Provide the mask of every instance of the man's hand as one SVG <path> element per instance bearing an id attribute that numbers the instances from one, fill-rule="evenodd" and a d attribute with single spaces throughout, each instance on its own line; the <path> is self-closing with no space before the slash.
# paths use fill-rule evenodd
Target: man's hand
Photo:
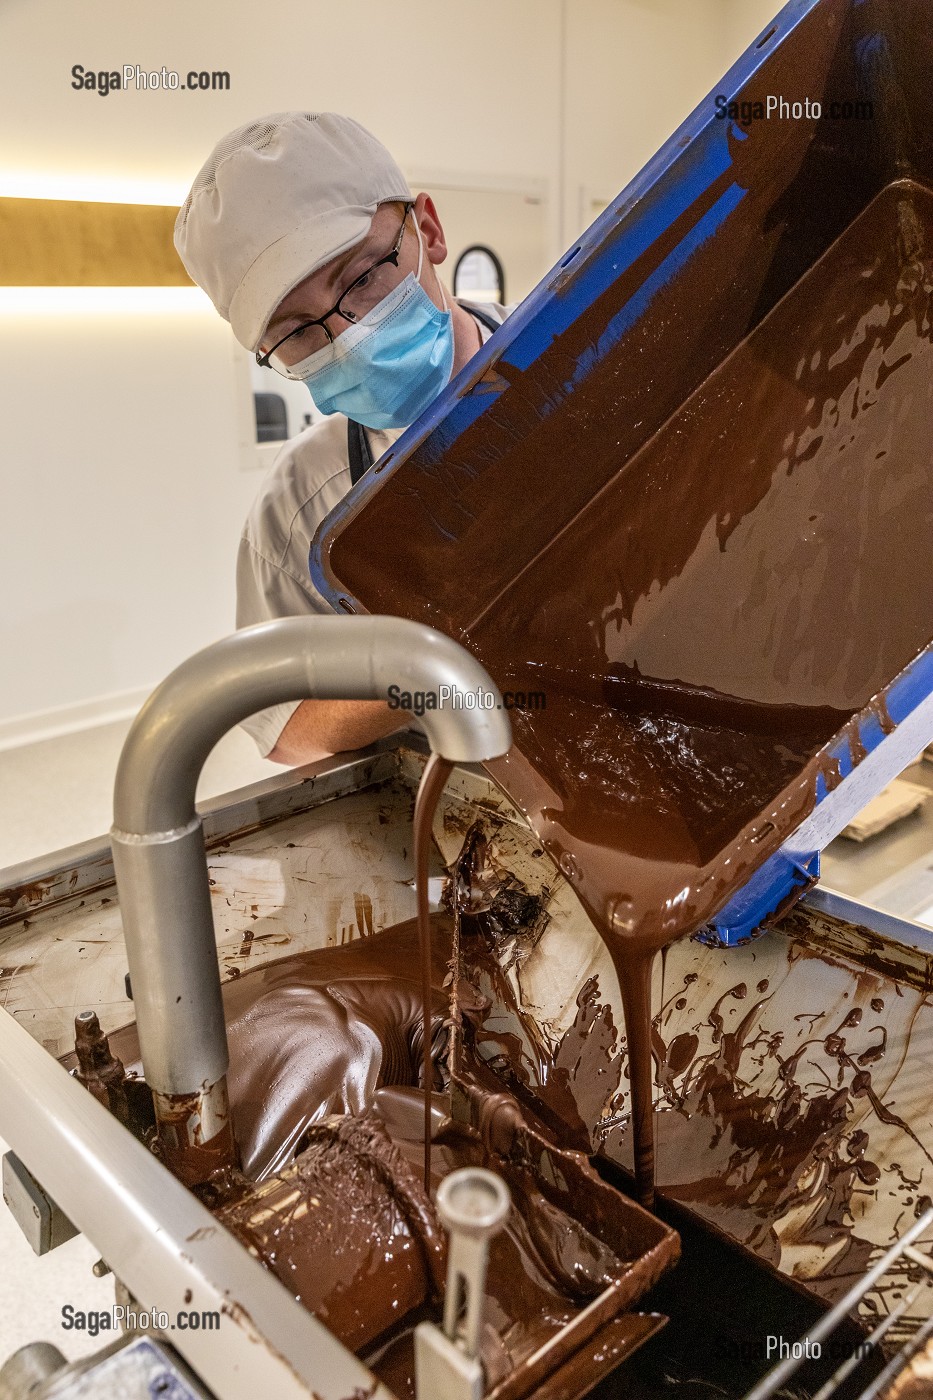
<path id="1" fill-rule="evenodd" d="M 340 752 L 360 748 L 407 726 L 411 718 L 408 712 L 389 709 L 385 701 L 305 700 L 298 707 L 282 731 L 275 746 L 268 756 L 271 761 L 292 766 L 304 764 Z"/>

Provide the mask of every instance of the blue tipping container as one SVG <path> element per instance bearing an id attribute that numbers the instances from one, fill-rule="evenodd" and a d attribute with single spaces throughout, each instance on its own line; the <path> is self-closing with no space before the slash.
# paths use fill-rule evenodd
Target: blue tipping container
<path id="1" fill-rule="evenodd" d="M 655 157 L 584 234 L 447 390 L 334 511 L 316 538 L 310 565 L 315 583 L 337 610 L 395 613 L 430 623 L 471 645 L 476 620 L 604 493 L 743 343 L 885 190 L 933 189 L 933 5 L 929 0 L 791 0 Z M 825 747 L 825 770 L 811 815 L 744 855 L 742 883 L 709 918 L 704 935 L 727 944 L 745 940 L 818 876 L 820 850 L 933 736 L 933 605 L 928 631 L 908 655 L 893 657 L 878 692 L 849 707 L 852 719 Z M 920 508 L 931 548 L 909 568 L 893 568 L 887 607 L 933 592 L 933 415 L 929 416 L 930 470 L 910 501 L 913 524 Z M 619 439 L 613 456 L 592 450 L 590 386 L 615 366 L 619 387 L 611 406 Z M 527 481 L 527 458 L 508 445 L 533 438 L 543 465 L 553 443 L 572 443 L 574 471 L 543 470 Z M 559 383 L 552 378 L 528 407 L 536 369 L 564 345 L 566 370 Z M 410 526 L 403 537 L 384 538 L 384 522 L 403 501 Z M 775 94 L 802 105 L 799 118 L 763 115 Z M 930 249 L 920 228 L 917 257 L 921 277 L 931 278 Z M 904 235 L 901 201 L 892 200 L 891 239 Z M 817 620 L 828 645 L 839 619 L 827 614 Z M 437 538 L 445 539 L 443 573 L 437 571 Z M 689 491 L 691 462 L 674 489 Z M 584 322 L 591 328 L 584 348 L 578 333 Z"/>

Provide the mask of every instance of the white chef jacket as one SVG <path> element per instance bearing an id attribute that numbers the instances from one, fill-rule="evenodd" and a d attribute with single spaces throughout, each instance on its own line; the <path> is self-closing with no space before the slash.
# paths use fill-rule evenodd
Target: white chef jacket
<path id="1" fill-rule="evenodd" d="M 285 444 L 267 474 L 249 514 L 240 541 L 236 569 L 236 628 L 280 617 L 332 613 L 332 608 L 312 584 L 308 567 L 310 545 L 319 525 L 351 488 L 351 474 L 347 451 L 347 418 L 335 413 L 312 425 Z M 263 757 L 269 755 L 300 701 L 276 705 L 247 718 L 242 727 L 253 736 Z M 405 430 L 366 430 L 374 463 Z M 500 324 L 513 308 L 486 303 L 480 309 Z M 492 332 L 478 321 L 484 343 Z"/>

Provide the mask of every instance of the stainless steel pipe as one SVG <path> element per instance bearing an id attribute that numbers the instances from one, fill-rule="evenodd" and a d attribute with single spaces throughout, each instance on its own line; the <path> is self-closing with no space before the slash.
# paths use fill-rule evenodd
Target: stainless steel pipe
<path id="1" fill-rule="evenodd" d="M 144 1072 L 155 1097 L 160 1139 L 167 1164 L 189 1185 L 206 1178 L 214 1168 L 236 1160 L 225 1082 L 228 1056 L 203 833 L 194 805 L 198 776 L 213 746 L 233 724 L 270 705 L 296 699 L 386 699 L 388 689 L 482 695 L 488 703 L 438 705 L 418 718 L 432 749 L 453 762 L 477 762 L 503 755 L 511 745 L 510 725 L 498 691 L 483 667 L 455 641 L 423 625 L 395 617 L 331 617 L 286 618 L 243 630 L 199 652 L 176 669 L 151 695 L 130 729 L 117 769 L 111 839 Z"/>

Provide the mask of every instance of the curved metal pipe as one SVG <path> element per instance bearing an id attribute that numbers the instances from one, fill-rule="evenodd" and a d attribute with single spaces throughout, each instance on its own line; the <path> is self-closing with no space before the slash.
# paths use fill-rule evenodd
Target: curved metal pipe
<path id="1" fill-rule="evenodd" d="M 199 772 L 214 745 L 235 723 L 270 705 L 296 699 L 385 699 L 391 684 L 403 690 L 484 696 L 486 704 L 441 703 L 418 718 L 432 749 L 453 762 L 478 762 L 503 755 L 511 745 L 511 728 L 498 691 L 483 667 L 456 642 L 426 626 L 396 617 L 332 617 L 286 618 L 242 630 L 201 651 L 178 667 L 151 695 L 130 729 L 117 769 L 111 839 L 144 1070 L 155 1099 L 163 1156 L 179 1177 L 193 1185 L 236 1157 L 225 1092 L 228 1056 L 203 833 L 194 805 Z"/>

